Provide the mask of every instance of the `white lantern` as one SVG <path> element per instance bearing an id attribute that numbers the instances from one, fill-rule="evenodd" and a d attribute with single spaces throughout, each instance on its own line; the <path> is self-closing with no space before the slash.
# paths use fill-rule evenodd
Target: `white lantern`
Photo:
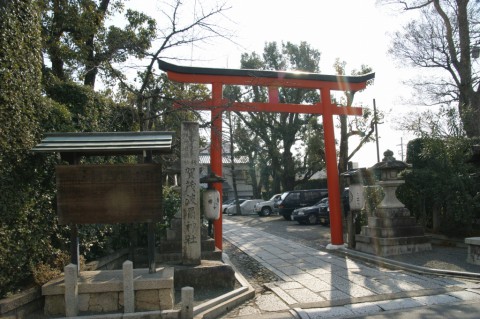
<path id="1" fill-rule="evenodd" d="M 363 185 L 359 184 L 351 184 L 349 187 L 349 202 L 350 210 L 355 210 L 357 211 L 362 210 L 365 203 L 364 192 Z"/>
<path id="2" fill-rule="evenodd" d="M 203 196 L 203 205 L 205 217 L 209 220 L 218 220 L 220 216 L 220 195 L 218 191 L 214 189 L 208 189 L 204 191 Z"/>

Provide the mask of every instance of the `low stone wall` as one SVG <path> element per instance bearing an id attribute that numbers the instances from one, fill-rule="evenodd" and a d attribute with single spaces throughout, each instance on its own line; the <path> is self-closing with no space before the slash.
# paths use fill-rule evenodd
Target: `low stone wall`
<path id="1" fill-rule="evenodd" d="M 468 247 L 467 262 L 472 264 L 479 265 L 480 265 L 480 237 L 471 237 L 469 238 L 465 238 L 465 243 Z"/>
<path id="2" fill-rule="evenodd" d="M 68 281 L 68 276 L 51 281 L 42 287 L 42 293 L 45 297 L 44 315 L 49 316 L 66 315 L 78 313 L 92 313 L 121 312 L 128 307 L 129 300 L 124 289 L 123 270 L 101 270 L 99 271 L 81 271 L 77 280 Z M 174 287 L 173 278 L 174 272 L 173 268 L 158 268 L 156 273 L 150 274 L 147 269 L 133 269 L 132 284 L 133 294 L 132 307 L 137 311 L 168 310 L 173 309 L 174 303 Z M 69 294 L 73 291 L 75 297 L 69 298 Z"/>
<path id="3" fill-rule="evenodd" d="M 0 318 L 13 319 L 20 319 L 29 318 L 31 314 L 42 312 L 44 305 L 44 298 L 42 295 L 40 286 L 23 291 L 8 298 L 0 299 Z M 129 251 L 128 249 L 123 249 L 101 259 L 86 264 L 86 270 L 113 269 L 121 269 L 122 263 L 127 259 Z"/>
<path id="4" fill-rule="evenodd" d="M 31 314 L 37 312 L 42 309 L 44 304 L 44 300 L 41 294 L 41 289 L 37 287 L 38 288 L 32 288 L 15 295 L 11 297 L 0 300 L 0 318 L 7 319 L 20 319 L 27 318 Z"/>

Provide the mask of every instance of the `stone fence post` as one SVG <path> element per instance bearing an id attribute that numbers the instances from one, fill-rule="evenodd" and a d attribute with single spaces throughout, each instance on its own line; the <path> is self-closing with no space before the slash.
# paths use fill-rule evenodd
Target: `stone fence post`
<path id="1" fill-rule="evenodd" d="M 65 313 L 66 317 L 74 317 L 78 315 L 79 308 L 78 307 L 78 270 L 77 265 L 71 263 L 64 268 L 65 280 L 64 278 L 65 288 Z"/>

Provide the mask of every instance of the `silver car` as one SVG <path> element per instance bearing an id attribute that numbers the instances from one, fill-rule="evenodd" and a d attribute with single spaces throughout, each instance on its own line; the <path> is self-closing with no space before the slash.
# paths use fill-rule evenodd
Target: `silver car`
<path id="1" fill-rule="evenodd" d="M 237 208 L 235 204 L 229 206 L 225 209 L 225 213 L 229 215 L 243 215 L 254 214 L 254 205 L 264 200 L 260 199 L 251 199 L 243 201 L 240 205 L 240 211 L 238 214 L 237 209 Z"/>
<path id="2" fill-rule="evenodd" d="M 274 207 L 276 206 L 274 205 L 276 201 L 280 200 L 281 196 L 281 194 L 275 194 L 275 195 L 271 197 L 268 201 L 263 201 L 259 203 L 256 204 L 254 209 L 256 213 L 260 216 L 268 216 L 272 214 L 273 213 L 278 213 L 278 207 Z"/>

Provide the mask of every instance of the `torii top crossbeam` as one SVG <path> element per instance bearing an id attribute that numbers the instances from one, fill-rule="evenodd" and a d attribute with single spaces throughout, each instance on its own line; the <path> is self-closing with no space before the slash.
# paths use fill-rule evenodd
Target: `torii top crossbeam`
<path id="1" fill-rule="evenodd" d="M 169 79 L 183 83 L 200 83 L 212 85 L 212 98 L 205 101 L 182 101 L 181 105 L 187 106 L 197 109 L 211 111 L 212 124 L 211 135 L 211 169 L 214 174 L 222 176 L 222 161 L 221 136 L 217 132 L 222 132 L 222 125 L 221 112 L 225 110 L 234 111 L 261 112 L 280 112 L 318 114 L 323 116 L 327 176 L 331 221 L 331 235 L 332 247 L 343 245 L 343 235 L 337 162 L 334 131 L 333 115 L 351 115 L 358 116 L 362 115 L 362 107 L 340 107 L 331 102 L 331 91 L 349 91 L 353 92 L 365 89 L 368 81 L 374 79 L 375 74 L 371 73 L 360 76 L 348 76 L 326 75 L 315 73 L 241 69 L 228 69 L 193 67 L 179 66 L 159 60 L 158 64 L 159 68 L 167 73 Z M 264 86 L 268 88 L 269 97 L 268 102 L 235 102 L 223 100 L 222 94 L 224 85 Z M 312 105 L 284 103 L 280 103 L 278 89 L 280 87 L 320 90 L 320 101 Z M 222 218 L 215 222 L 215 243 L 218 248 L 222 249 Z M 214 186 L 222 194 L 221 183 Z"/>

